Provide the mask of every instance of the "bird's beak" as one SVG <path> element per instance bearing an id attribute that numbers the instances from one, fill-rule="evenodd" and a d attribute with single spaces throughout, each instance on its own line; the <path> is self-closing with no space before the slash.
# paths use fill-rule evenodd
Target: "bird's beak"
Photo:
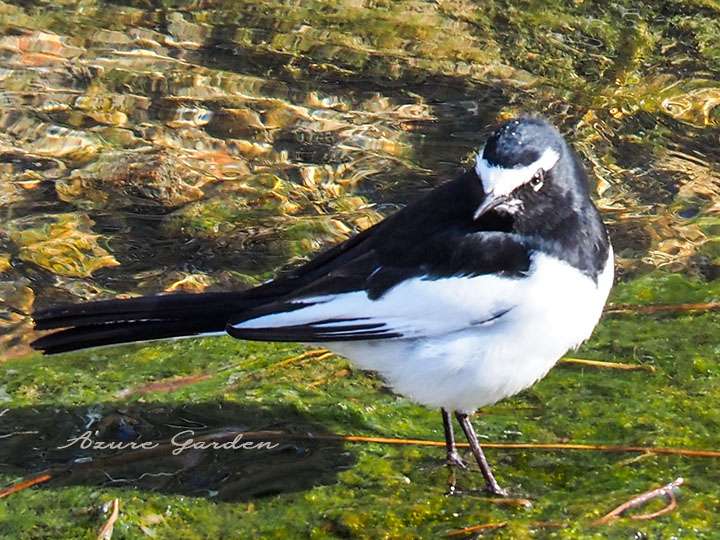
<path id="1" fill-rule="evenodd" d="M 496 195 L 490 191 L 486 196 L 484 200 L 477 209 L 474 214 L 473 219 L 477 219 L 489 211 L 495 208 L 508 200 L 508 195 Z"/>

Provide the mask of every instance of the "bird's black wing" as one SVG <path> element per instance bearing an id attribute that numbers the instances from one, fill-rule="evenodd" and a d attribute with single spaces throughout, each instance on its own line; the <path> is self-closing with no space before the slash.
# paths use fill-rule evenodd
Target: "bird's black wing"
<path id="1" fill-rule="evenodd" d="M 478 281 L 468 282 L 471 277 L 487 276 L 511 278 L 523 276 L 530 266 L 529 249 L 511 232 L 512 222 L 509 216 L 491 214 L 478 221 L 472 217 L 483 196 L 479 182 L 474 173 L 467 173 L 460 178 L 443 186 L 372 228 L 311 261 L 277 283 L 271 282 L 266 287 L 285 291 L 281 297 L 250 310 L 244 310 L 229 321 L 227 332 L 238 338 L 277 341 L 336 341 L 382 339 L 425 335 L 460 325 L 480 324 L 493 320 L 513 308 L 486 291 L 478 295 L 472 288 L 482 285 Z M 452 300 L 453 295 L 464 294 L 467 287 L 478 305 L 463 305 Z M 423 312 L 437 312 L 423 317 Z"/>

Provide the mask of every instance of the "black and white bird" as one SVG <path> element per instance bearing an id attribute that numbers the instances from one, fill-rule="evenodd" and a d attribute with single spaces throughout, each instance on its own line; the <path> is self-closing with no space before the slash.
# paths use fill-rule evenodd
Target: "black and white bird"
<path id="1" fill-rule="evenodd" d="M 57 329 L 33 342 L 34 347 L 49 354 L 105 345 L 186 336 L 228 333 L 237 339 L 318 343 L 344 356 L 363 369 L 376 371 L 400 394 L 428 407 L 441 408 L 449 463 L 464 466 L 455 446 L 450 413 L 454 413 L 468 440 L 491 493 L 504 494 L 492 474 L 468 417 L 472 412 L 528 388 L 545 375 L 562 355 L 588 338 L 599 319 L 613 281 L 613 255 L 607 232 L 589 193 L 588 179 L 575 153 L 551 124 L 536 117 L 522 117 L 506 122 L 493 132 L 478 154 L 474 168 L 440 186 L 383 221 L 318 256 L 293 271 L 253 289 L 241 292 L 165 295 L 73 305 L 38 312 L 34 316 L 37 330 Z"/>

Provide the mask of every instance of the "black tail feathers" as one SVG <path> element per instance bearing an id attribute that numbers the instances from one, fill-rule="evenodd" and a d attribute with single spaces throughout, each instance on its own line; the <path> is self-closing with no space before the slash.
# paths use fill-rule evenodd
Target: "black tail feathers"
<path id="1" fill-rule="evenodd" d="M 51 354 L 106 345 L 189 336 L 223 331 L 229 319 L 261 303 L 258 299 L 254 299 L 243 293 L 206 293 L 202 294 L 175 294 L 152 296 L 122 300 L 111 300 L 64 306 L 36 312 L 33 316 L 36 330 L 57 330 L 38 339 L 32 343 L 33 348 Z"/>

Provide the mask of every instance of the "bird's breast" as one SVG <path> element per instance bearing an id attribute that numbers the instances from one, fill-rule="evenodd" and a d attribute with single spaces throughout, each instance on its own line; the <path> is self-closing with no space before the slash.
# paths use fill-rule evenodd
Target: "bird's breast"
<path id="1" fill-rule="evenodd" d="M 464 288 L 463 306 L 485 301 L 495 286 L 495 293 L 504 295 L 503 305 L 513 306 L 505 314 L 487 322 L 444 334 L 410 339 L 359 343 L 328 344 L 331 348 L 353 360 L 363 368 L 378 371 L 397 392 L 427 406 L 469 411 L 498 401 L 526 389 L 544 376 L 564 353 L 588 338 L 599 319 L 613 280 L 613 257 L 611 249 L 605 266 L 597 281 L 557 258 L 538 252 L 533 255 L 530 271 L 525 278 L 500 278 L 496 276 L 478 276 L 475 286 L 480 288 L 473 297 L 473 287 Z"/>

